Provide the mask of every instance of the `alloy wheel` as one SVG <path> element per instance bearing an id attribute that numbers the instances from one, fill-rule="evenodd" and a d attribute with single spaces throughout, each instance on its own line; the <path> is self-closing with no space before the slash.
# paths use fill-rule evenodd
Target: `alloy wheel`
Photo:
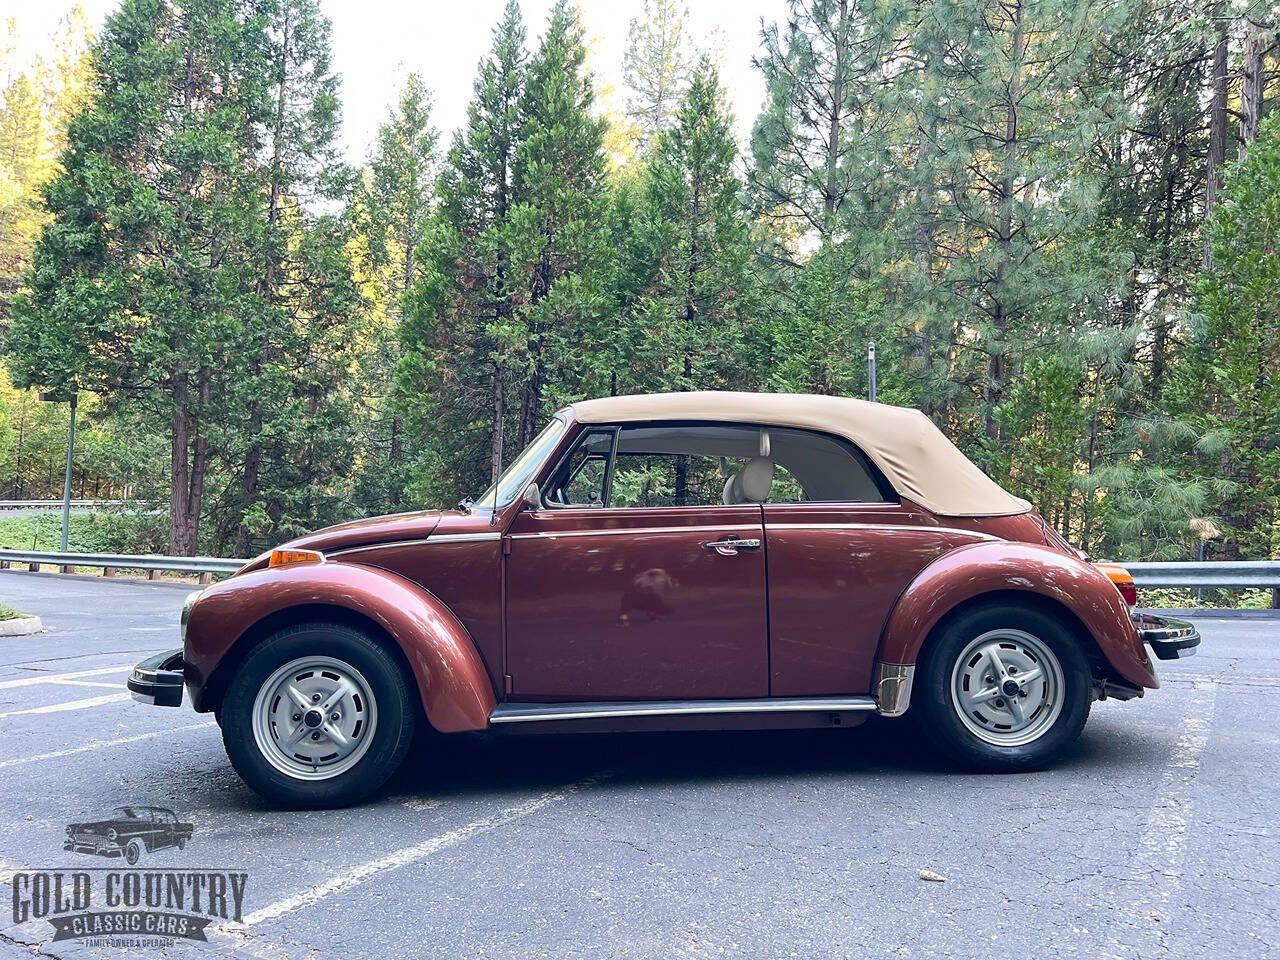
<path id="1" fill-rule="evenodd" d="M 951 699 L 956 712 L 967 729 L 981 740 L 998 747 L 1017 747 L 1033 742 L 1053 727 L 1063 709 L 1065 688 L 1064 673 L 1059 660 L 1045 642 L 1027 631 L 1009 628 L 986 631 L 972 640 L 956 660 L 951 675 Z"/>
<path id="2" fill-rule="evenodd" d="M 293 779 L 324 780 L 339 776 L 356 765 L 372 745 L 377 720 L 377 706 L 368 681 L 358 669 L 339 659 L 321 656 L 308 656 L 289 661 L 271 674 L 259 689 L 252 710 L 253 732 L 259 751 L 272 766 Z"/>

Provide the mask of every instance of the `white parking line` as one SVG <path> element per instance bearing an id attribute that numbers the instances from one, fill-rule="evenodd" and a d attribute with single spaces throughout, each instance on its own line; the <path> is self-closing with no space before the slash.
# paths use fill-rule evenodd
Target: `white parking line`
<path id="1" fill-rule="evenodd" d="M 131 695 L 126 692 L 53 704 L 48 705 L 5 712 L 0 712 L 0 719 L 23 715 L 30 715 L 54 713 L 85 709 L 128 700 Z"/>
<path id="2" fill-rule="evenodd" d="M 117 666 L 80 671 L 58 674 L 49 674 L 39 673 L 18 679 L 0 681 L 0 689 L 8 689 L 76 679 L 86 677 L 129 671 L 133 669 L 132 665 Z"/>
<path id="3" fill-rule="evenodd" d="M 1188 827 L 1192 817 L 1195 785 L 1214 716 L 1218 684 L 1207 678 L 1194 686 L 1169 765 L 1162 778 L 1139 847 L 1134 857 L 1133 871 L 1144 894 L 1130 904 L 1129 911 L 1141 931 L 1144 924 L 1160 945 L 1162 953 L 1167 953 L 1167 932 L 1171 902 L 1181 882 Z M 1147 949 L 1132 950 L 1129 945 L 1122 945 L 1113 934 L 1106 957 L 1146 956 Z"/>
<path id="4" fill-rule="evenodd" d="M 158 737 L 214 726 L 214 721 L 210 719 L 202 722 L 105 741 L 91 741 L 80 746 L 53 751 L 27 757 L 0 760 L 0 769 L 20 765 L 105 749 Z"/>
<path id="5" fill-rule="evenodd" d="M 53 681 L 48 681 L 50 684 L 64 686 L 94 687 L 100 688 L 121 689 L 125 685 L 121 683 L 113 683 L 101 681 L 77 680 L 57 680 Z"/>
<path id="6" fill-rule="evenodd" d="M 528 816 L 551 804 L 564 799 L 597 779 L 590 778 L 565 788 L 547 792 L 530 800 L 503 809 L 494 815 L 476 820 L 426 840 L 349 869 L 341 875 L 246 915 L 243 920 L 245 926 L 252 926 L 314 904 L 335 894 L 343 893 L 385 872 L 419 861 L 463 842 L 476 835 L 488 832 Z"/>

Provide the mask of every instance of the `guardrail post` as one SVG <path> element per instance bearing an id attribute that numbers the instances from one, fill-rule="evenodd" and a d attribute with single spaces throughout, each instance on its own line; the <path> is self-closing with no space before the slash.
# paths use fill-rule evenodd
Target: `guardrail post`
<path id="1" fill-rule="evenodd" d="M 38 562 L 33 562 L 28 564 L 29 571 L 32 572 L 37 573 L 41 572 L 41 564 Z"/>
<path id="2" fill-rule="evenodd" d="M 103 566 L 103 577 L 115 577 L 117 574 L 117 568 L 113 566 Z"/>
<path id="3" fill-rule="evenodd" d="M 1271 605 L 1273 609 L 1280 609 L 1280 588 L 1272 588 L 1272 601 Z"/>
<path id="4" fill-rule="evenodd" d="M 213 577 L 212 573 L 204 572 L 199 575 L 199 583 L 202 585 L 208 585 L 212 583 Z"/>
<path id="5" fill-rule="evenodd" d="M 65 564 L 61 566 L 61 574 L 74 574 L 76 569 L 75 565 Z"/>
<path id="6" fill-rule="evenodd" d="M 156 569 L 151 569 L 147 571 L 147 579 L 153 581 L 160 579 L 160 571 Z"/>

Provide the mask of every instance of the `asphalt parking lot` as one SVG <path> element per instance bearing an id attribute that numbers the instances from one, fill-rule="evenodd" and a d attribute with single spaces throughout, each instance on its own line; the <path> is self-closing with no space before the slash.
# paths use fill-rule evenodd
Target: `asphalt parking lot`
<path id="1" fill-rule="evenodd" d="M 288 814 L 267 809 L 230 770 L 214 721 L 189 710 L 149 708 L 129 700 L 123 686 L 129 667 L 145 655 L 176 646 L 178 611 L 189 586 L 0 572 L 0 599 L 43 617 L 49 633 L 0 640 L 0 876 L 8 889 L 15 871 L 124 865 L 61 849 L 67 823 L 104 818 L 116 805 L 147 804 L 170 808 L 195 827 L 190 845 L 154 852 L 140 868 L 236 869 L 248 874 L 241 922 L 212 924 L 208 943 L 137 950 L 137 955 L 292 957 L 1030 957 L 1275 956 L 1280 941 L 1280 620 L 1201 619 L 1201 655 L 1160 669 L 1166 685 L 1140 701 L 1101 703 L 1067 762 L 1050 772 L 1012 777 L 959 775 L 917 748 L 902 722 L 882 720 L 854 730 L 552 737 L 465 736 L 428 741 L 380 799 L 356 809 Z M 119 956 L 121 949 L 54 940 L 47 920 L 15 922 L 7 907 L 0 925 L 0 956 Z M 922 881 L 922 869 L 948 879 Z"/>

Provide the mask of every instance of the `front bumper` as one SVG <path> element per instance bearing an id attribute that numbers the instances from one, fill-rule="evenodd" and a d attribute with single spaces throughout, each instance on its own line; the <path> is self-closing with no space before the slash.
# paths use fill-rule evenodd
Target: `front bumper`
<path id="1" fill-rule="evenodd" d="M 1202 639 L 1195 626 L 1186 620 L 1159 617 L 1148 614 L 1133 614 L 1133 622 L 1144 643 L 1150 646 L 1159 660 L 1171 660 L 1188 657 L 1195 654 Z"/>
<path id="2" fill-rule="evenodd" d="M 183 650 L 179 648 L 149 658 L 136 665 L 127 681 L 127 687 L 134 700 L 157 706 L 180 706 L 183 698 Z"/>

